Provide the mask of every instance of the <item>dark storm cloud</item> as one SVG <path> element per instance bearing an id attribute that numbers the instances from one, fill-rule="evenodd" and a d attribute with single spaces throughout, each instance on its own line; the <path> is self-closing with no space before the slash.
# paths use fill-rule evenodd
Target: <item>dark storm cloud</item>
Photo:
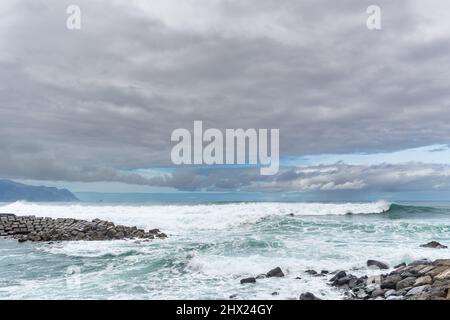
<path id="1" fill-rule="evenodd" d="M 187 1 L 180 4 L 175 1 L 76 1 L 82 9 L 82 30 L 70 31 L 65 28 L 66 7 L 75 1 L 23 0 L 0 3 L 2 14 L 0 40 L 0 175 L 11 178 L 80 181 L 118 181 L 141 184 L 167 184 L 180 189 L 218 189 L 270 187 L 271 183 L 293 183 L 286 167 L 278 178 L 255 177 L 255 169 L 243 170 L 239 177 L 226 177 L 222 170 L 202 172 L 181 170 L 172 177 L 150 179 L 123 172 L 128 170 L 170 165 L 170 134 L 175 127 L 192 128 L 192 120 L 204 120 L 209 127 L 226 128 L 280 128 L 281 156 L 332 153 L 389 151 L 424 145 L 450 143 L 450 82 L 449 33 L 444 23 L 428 30 L 430 18 L 415 5 L 420 1 L 377 1 L 382 8 L 383 30 L 374 32 L 368 31 L 365 26 L 367 4 L 357 0 L 337 1 L 219 1 Z M 348 188 L 361 187 L 360 178 L 343 181 Z M 336 182 L 328 188 L 338 188 L 340 182 Z M 430 1 L 429 9 L 437 2 Z"/>

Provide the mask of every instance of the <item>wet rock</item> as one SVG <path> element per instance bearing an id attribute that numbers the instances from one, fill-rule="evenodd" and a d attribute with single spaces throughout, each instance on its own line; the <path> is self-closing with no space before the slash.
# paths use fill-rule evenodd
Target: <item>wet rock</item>
<path id="1" fill-rule="evenodd" d="M 450 268 L 438 274 L 434 277 L 434 280 L 449 280 L 450 278 Z"/>
<path id="2" fill-rule="evenodd" d="M 409 293 L 409 289 L 410 290 L 414 287 L 407 287 L 405 288 L 398 291 L 397 290 L 397 294 L 401 296 L 405 296 L 408 291 Z"/>
<path id="3" fill-rule="evenodd" d="M 394 265 L 394 269 L 397 269 L 402 267 L 406 267 L 406 263 L 402 262 L 404 263 L 399 264 L 395 266 Z"/>
<path id="4" fill-rule="evenodd" d="M 406 294 L 406 296 L 418 296 L 422 295 L 427 292 L 431 289 L 431 286 L 429 285 L 423 285 L 425 286 L 416 287 L 409 290 Z"/>
<path id="5" fill-rule="evenodd" d="M 449 268 L 450 267 L 444 266 L 438 266 L 436 267 L 430 271 L 425 274 L 428 275 L 432 277 L 433 278 L 439 274 L 443 272 Z"/>
<path id="6" fill-rule="evenodd" d="M 367 300 L 444 300 L 450 298 L 450 259 L 442 259 L 431 262 L 425 259 L 414 262 L 407 266 L 402 265 L 394 270 L 389 274 L 370 277 L 356 277 L 343 271 L 337 273 L 332 279 L 330 285 L 335 286 L 344 291 L 344 294 L 348 299 Z"/>
<path id="7" fill-rule="evenodd" d="M 334 286 L 342 286 L 348 284 L 350 280 L 350 277 L 346 276 L 335 280 L 332 284 Z"/>
<path id="8" fill-rule="evenodd" d="M 431 284 L 433 283 L 433 279 L 429 276 L 423 276 L 416 279 L 414 285 L 415 287 L 419 286 L 428 285 L 426 284 Z"/>
<path id="9" fill-rule="evenodd" d="M 436 267 L 432 265 L 428 265 L 430 266 L 426 266 L 417 271 L 417 274 L 420 276 L 426 275 L 430 272 L 434 270 Z"/>
<path id="10" fill-rule="evenodd" d="M 400 275 L 394 274 L 395 275 L 390 275 L 381 280 L 381 285 L 380 285 L 382 289 L 396 289 L 396 286 L 398 282 L 402 280 L 402 278 Z"/>
<path id="11" fill-rule="evenodd" d="M 256 279 L 262 279 L 267 278 L 267 275 L 265 274 L 258 274 L 260 275 L 256 276 Z"/>
<path id="12" fill-rule="evenodd" d="M 420 245 L 420 247 L 427 248 L 443 249 L 447 249 L 448 247 L 439 243 L 440 242 L 434 241 L 428 242 L 430 243 Z"/>
<path id="13" fill-rule="evenodd" d="M 272 296 L 276 296 L 280 294 L 277 292 L 272 292 Z"/>
<path id="14" fill-rule="evenodd" d="M 351 278 L 349 282 L 348 283 L 349 288 L 352 289 L 357 288 L 360 283 L 358 283 L 358 279 L 355 277 L 356 278 Z"/>
<path id="15" fill-rule="evenodd" d="M 256 278 L 252 277 L 248 277 L 250 278 L 245 278 L 240 280 L 240 283 L 243 284 L 256 283 Z"/>
<path id="16" fill-rule="evenodd" d="M 314 270 L 306 270 L 305 273 L 310 275 L 314 275 L 313 276 L 318 274 L 318 272 Z"/>
<path id="17" fill-rule="evenodd" d="M 269 271 L 266 275 L 268 277 L 283 277 L 285 276 L 280 267 L 277 267 Z"/>
<path id="18" fill-rule="evenodd" d="M 402 289 L 414 286 L 415 282 L 416 282 L 416 278 L 414 277 L 409 277 L 399 281 L 396 285 L 396 290 L 398 291 Z"/>
<path id="19" fill-rule="evenodd" d="M 313 294 L 309 292 L 306 292 L 301 294 L 299 299 L 301 300 L 308 301 L 317 300 L 321 300 L 321 299 L 317 297 Z"/>
<path id="20" fill-rule="evenodd" d="M 403 278 L 414 277 L 414 274 L 408 271 L 404 271 L 406 272 L 401 273 L 401 277 Z"/>
<path id="21" fill-rule="evenodd" d="M 450 267 L 450 259 L 439 259 L 433 262 L 434 267 L 435 266 L 446 266 Z"/>
<path id="22" fill-rule="evenodd" d="M 383 298 L 386 291 L 385 289 L 378 289 L 374 290 L 371 294 L 372 299 L 373 298 L 378 298 L 376 297 L 383 296 Z"/>
<path id="23" fill-rule="evenodd" d="M 369 298 L 369 295 L 363 290 L 361 289 L 356 292 L 356 297 L 359 299 L 365 299 Z"/>
<path id="24" fill-rule="evenodd" d="M 409 266 L 413 266 L 426 265 L 430 265 L 433 263 L 430 260 L 426 259 L 420 259 L 422 260 L 417 260 L 412 262 L 407 265 Z"/>
<path id="25" fill-rule="evenodd" d="M 371 268 L 382 269 L 389 269 L 389 266 L 385 263 L 375 260 L 368 260 L 367 262 L 367 266 Z"/>
<path id="26" fill-rule="evenodd" d="M 391 290 L 386 291 L 384 295 L 385 295 L 386 298 L 397 294 L 396 290 L 391 289 Z"/>
<path id="27" fill-rule="evenodd" d="M 340 271 L 336 273 L 330 280 L 330 282 L 332 282 L 336 281 L 336 280 L 347 276 L 347 273 L 344 271 Z"/>

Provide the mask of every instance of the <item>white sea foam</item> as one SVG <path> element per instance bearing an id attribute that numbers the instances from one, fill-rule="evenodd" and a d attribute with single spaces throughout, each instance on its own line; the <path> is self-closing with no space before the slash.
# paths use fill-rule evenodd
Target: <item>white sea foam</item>
<path id="1" fill-rule="evenodd" d="M 160 228 L 166 232 L 172 232 L 177 233 L 184 230 L 195 230 L 224 229 L 234 227 L 238 225 L 253 223 L 263 218 L 271 216 L 280 216 L 291 214 L 302 216 L 311 216 L 382 213 L 389 209 L 391 203 L 384 201 L 365 203 L 344 203 L 340 204 L 326 203 L 245 203 L 198 205 L 147 205 L 143 206 L 127 205 L 103 205 L 81 204 L 42 204 L 19 202 L 0 206 L 0 212 L 10 212 L 19 215 L 28 215 L 45 216 L 55 218 L 61 217 L 68 218 L 91 219 L 99 218 L 127 225 L 134 225 L 145 228 Z"/>

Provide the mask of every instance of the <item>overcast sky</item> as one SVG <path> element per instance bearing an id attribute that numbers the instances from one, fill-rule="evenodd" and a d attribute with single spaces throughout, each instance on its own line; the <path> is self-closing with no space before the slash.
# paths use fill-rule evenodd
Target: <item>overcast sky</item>
<path id="1" fill-rule="evenodd" d="M 450 84 L 450 3 L 446 0 L 377 1 L 345 0 L 336 1 L 216 0 L 95 0 L 1 0 L 0 6 L 0 177 L 73 186 L 79 191 L 137 191 L 212 190 L 331 192 L 404 192 L 426 190 L 446 191 L 450 190 Z M 203 120 L 208 128 L 279 128 L 282 166 L 277 176 L 260 176 L 257 168 L 173 168 L 170 159 L 170 134 L 176 128 L 192 128 L 193 120 Z M 368 31 L 366 8 L 373 3 L 382 8 L 382 30 Z M 71 3 L 81 7 L 81 30 L 68 30 L 66 8 Z"/>

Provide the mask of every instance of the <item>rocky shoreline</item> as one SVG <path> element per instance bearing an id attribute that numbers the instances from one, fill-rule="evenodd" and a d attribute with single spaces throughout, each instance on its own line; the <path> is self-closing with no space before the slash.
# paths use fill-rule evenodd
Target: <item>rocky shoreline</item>
<path id="1" fill-rule="evenodd" d="M 442 259 L 431 261 L 425 259 L 412 262 L 408 264 L 404 263 L 397 266 L 390 273 L 373 276 L 356 277 L 343 271 L 338 272 L 330 280 L 330 285 L 344 291 L 347 299 L 356 300 L 450 300 L 450 259 Z"/>
<path id="2" fill-rule="evenodd" d="M 319 272 L 311 269 L 303 271 L 307 276 L 323 278 L 329 286 L 339 291 L 343 294 L 345 300 L 450 300 L 450 259 L 440 259 L 433 261 L 423 259 L 408 263 L 402 263 L 394 267 L 392 271 L 388 273 L 372 275 L 358 276 L 353 275 L 343 270 L 339 270 L 332 272 L 325 270 Z M 264 274 L 253 277 L 241 279 L 240 282 L 243 285 L 256 284 L 259 279 L 274 277 L 284 277 L 285 275 L 281 268 L 277 267 Z M 386 263 L 375 260 L 369 260 L 365 263 L 369 269 L 382 270 L 389 270 L 390 268 Z M 298 300 L 322 300 L 310 292 L 305 292 L 299 295 Z M 425 248 L 444 249 L 448 247 L 435 241 L 420 246 Z M 275 291 L 272 295 L 279 295 Z M 235 296 L 230 296 L 230 298 L 235 298 Z M 295 279 L 301 279 L 300 276 Z"/>
<path id="3" fill-rule="evenodd" d="M 24 216 L 17 216 L 14 214 L 0 214 L 0 237 L 4 237 L 16 239 L 20 242 L 30 241 L 34 242 L 43 241 L 93 241 L 110 240 L 131 239 L 135 238 L 142 239 L 159 239 L 168 237 L 159 230 L 155 229 L 146 231 L 142 229 L 120 225 L 116 225 L 112 222 L 96 219 L 91 221 L 66 218 L 59 218 L 55 219 L 46 217 Z"/>

